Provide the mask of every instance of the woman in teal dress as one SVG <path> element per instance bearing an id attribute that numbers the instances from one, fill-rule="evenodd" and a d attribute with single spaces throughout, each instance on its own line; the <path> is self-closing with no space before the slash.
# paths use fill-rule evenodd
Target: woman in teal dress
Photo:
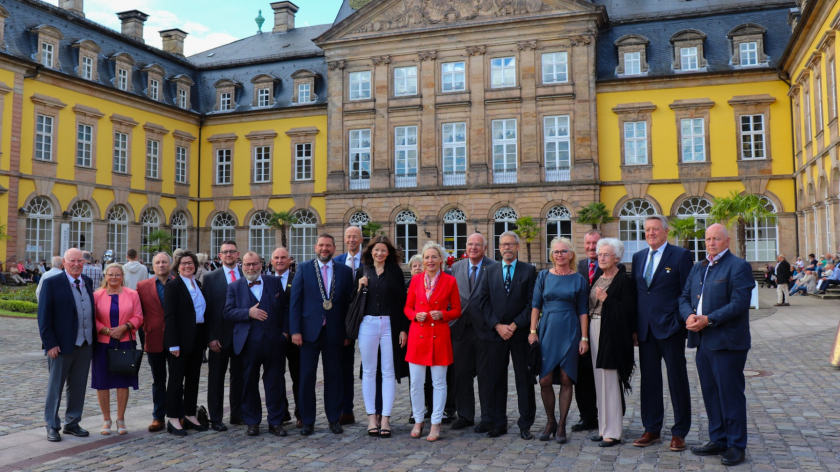
<path id="1" fill-rule="evenodd" d="M 561 444 L 566 443 L 566 422 L 572 398 L 572 389 L 577 377 L 578 356 L 587 352 L 589 348 L 588 329 L 588 295 L 589 287 L 586 279 L 575 270 L 575 255 L 571 241 L 565 238 L 555 238 L 551 244 L 551 254 L 554 267 L 539 274 L 534 289 L 529 343 L 540 342 L 542 360 L 540 375 L 541 395 L 549 422 L 538 439 L 546 441 L 556 434 L 556 441 Z M 555 414 L 555 394 L 553 385 L 558 376 L 560 385 L 560 415 L 559 430 Z"/>

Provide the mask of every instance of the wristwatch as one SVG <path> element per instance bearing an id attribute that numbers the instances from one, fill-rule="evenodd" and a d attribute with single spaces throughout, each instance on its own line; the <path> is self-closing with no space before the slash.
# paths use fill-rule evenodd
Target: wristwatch
<path id="1" fill-rule="evenodd" d="M 530 330 L 530 334 L 537 334 L 537 330 L 532 330 L 534 329 Z"/>
<path id="2" fill-rule="evenodd" d="M 581 337 L 581 341 L 584 341 L 589 342 L 589 338 L 587 337 Z"/>

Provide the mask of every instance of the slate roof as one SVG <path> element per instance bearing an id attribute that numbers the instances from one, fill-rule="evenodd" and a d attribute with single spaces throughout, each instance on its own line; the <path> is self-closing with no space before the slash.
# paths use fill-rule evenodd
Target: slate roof
<path id="1" fill-rule="evenodd" d="M 188 60 L 200 68 L 221 67 L 252 62 L 266 62 L 274 60 L 281 60 L 285 58 L 316 55 L 323 55 L 323 51 L 311 41 L 326 31 L 333 25 L 326 24 L 292 29 L 285 33 L 272 34 L 270 31 L 257 34 L 189 57 Z"/>
<path id="2" fill-rule="evenodd" d="M 610 22 L 617 22 L 630 21 L 655 17 L 679 16 L 708 14 L 725 10 L 751 10 L 776 6 L 789 7 L 795 6 L 795 2 L 790 0 L 654 0 L 591 0 L 596 4 L 606 6 Z"/>
<path id="3" fill-rule="evenodd" d="M 340 7 L 333 25 L 337 24 L 351 15 L 357 11 L 350 7 L 350 0 L 343 0 L 341 7 Z"/>

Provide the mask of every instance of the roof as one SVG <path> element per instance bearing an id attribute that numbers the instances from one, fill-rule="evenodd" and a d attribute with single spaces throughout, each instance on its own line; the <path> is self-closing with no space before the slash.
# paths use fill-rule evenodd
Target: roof
<path id="1" fill-rule="evenodd" d="M 284 33 L 276 33 L 264 32 L 190 56 L 188 60 L 200 68 L 221 67 L 259 62 L 266 62 L 304 56 L 323 55 L 323 51 L 314 44 L 312 40 L 328 30 L 332 25 L 327 24 L 296 28 Z"/>
<path id="2" fill-rule="evenodd" d="M 335 25 L 342 21 L 357 11 L 350 6 L 350 0 L 343 0 L 342 4 L 339 9 L 338 13 L 334 22 L 333 25 Z"/>
<path id="3" fill-rule="evenodd" d="M 794 0 L 657 0 L 593 0 L 594 4 L 606 6 L 611 22 L 621 22 L 657 18 L 661 21 L 665 17 L 711 14 L 727 11 L 750 10 L 779 6 L 784 7 L 796 6 Z"/>

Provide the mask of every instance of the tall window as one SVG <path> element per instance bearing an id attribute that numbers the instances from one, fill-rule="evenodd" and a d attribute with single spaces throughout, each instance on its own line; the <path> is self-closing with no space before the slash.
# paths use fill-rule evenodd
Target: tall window
<path id="1" fill-rule="evenodd" d="M 516 171 L 517 169 L 517 119 L 507 119 L 505 120 L 493 120 L 492 124 L 493 174 L 494 176 L 493 183 L 516 183 L 517 179 Z"/>
<path id="2" fill-rule="evenodd" d="M 804 114 L 805 136 L 805 142 L 809 144 L 812 140 L 811 103 L 810 95 L 810 91 L 807 85 L 804 87 L 804 91 L 803 110 Z"/>
<path id="3" fill-rule="evenodd" d="M 49 68 L 54 68 L 54 45 L 46 42 L 42 42 L 41 57 L 41 61 L 43 66 Z"/>
<path id="4" fill-rule="evenodd" d="M 702 162 L 706 160 L 705 151 L 705 144 L 704 121 L 703 117 L 693 119 L 681 119 L 682 162 Z"/>
<path id="5" fill-rule="evenodd" d="M 159 100 L 159 81 L 155 79 L 151 79 L 149 85 L 149 97 L 153 100 Z"/>
<path id="6" fill-rule="evenodd" d="M 568 56 L 567 52 L 558 52 L 554 53 L 542 54 L 542 64 L 543 84 L 563 83 L 568 81 Z"/>
<path id="7" fill-rule="evenodd" d="M 413 66 L 409 67 L 394 68 L 394 79 L 395 95 L 397 96 L 412 95 L 417 95 L 417 66 Z"/>
<path id="8" fill-rule="evenodd" d="M 232 149 L 217 149 L 216 170 L 216 184 L 231 184 L 232 160 Z M 210 252 L 213 254 L 217 254 L 217 252 Z"/>
<path id="9" fill-rule="evenodd" d="M 456 258 L 460 258 L 461 255 L 465 253 L 466 249 L 467 231 L 467 219 L 465 213 L 459 209 L 449 209 L 444 216 L 444 247 L 447 252 Z"/>
<path id="10" fill-rule="evenodd" d="M 86 167 L 92 167 L 93 126 L 82 124 L 78 124 L 77 131 L 77 142 L 76 165 Z"/>
<path id="11" fill-rule="evenodd" d="M 271 146 L 258 146 L 253 149 L 255 154 L 254 161 L 254 183 L 261 183 L 270 182 L 270 172 L 271 150 Z"/>
<path id="12" fill-rule="evenodd" d="M 499 261 L 502 260 L 501 253 L 499 249 L 499 241 L 501 234 L 507 231 L 512 231 L 517 229 L 516 220 L 518 219 L 518 215 L 516 211 L 509 207 L 503 207 L 498 209 L 494 215 L 494 254 L 495 260 Z"/>
<path id="13" fill-rule="evenodd" d="M 171 223 L 172 245 L 173 249 L 181 248 L 186 249 L 187 247 L 187 220 L 185 214 L 182 212 L 177 212 L 172 216 Z"/>
<path id="14" fill-rule="evenodd" d="M 624 71 L 625 75 L 637 75 L 641 74 L 641 53 L 638 51 L 634 52 L 630 52 L 624 53 Z"/>
<path id="15" fill-rule="evenodd" d="M 740 117 L 741 123 L 741 141 L 742 159 L 765 159 L 765 138 L 764 115 L 743 115 Z"/>
<path id="16" fill-rule="evenodd" d="M 814 231 L 815 247 L 815 252 L 817 255 L 821 254 L 820 243 L 821 243 L 820 230 L 820 224 L 819 219 L 818 208 L 816 205 L 812 208 L 813 212 Z"/>
<path id="17" fill-rule="evenodd" d="M 220 111 L 228 111 L 232 109 L 232 105 L 231 94 L 230 92 L 224 92 L 220 94 L 220 105 L 219 107 Z"/>
<path id="18" fill-rule="evenodd" d="M 120 67 L 117 71 L 117 86 L 120 90 L 127 91 L 128 89 L 128 71 Z"/>
<path id="19" fill-rule="evenodd" d="M 740 54 L 740 65 L 745 66 L 753 66 L 758 65 L 758 53 L 757 42 L 745 42 L 739 44 Z"/>
<path id="20" fill-rule="evenodd" d="M 396 246 L 401 247 L 403 251 L 403 258 L 402 263 L 408 263 L 411 257 L 417 253 L 418 236 L 417 223 L 416 225 L 417 217 L 411 210 L 403 210 L 396 216 Z"/>
<path id="21" fill-rule="evenodd" d="M 552 262 L 551 253 L 551 243 L 556 237 L 572 238 L 572 216 L 569 210 L 564 206 L 554 206 L 548 212 L 546 216 L 547 223 L 546 226 L 546 262 Z"/>
<path id="22" fill-rule="evenodd" d="M 687 71 L 690 70 L 698 70 L 698 47 L 684 47 L 680 48 L 681 64 L 681 70 Z"/>
<path id="23" fill-rule="evenodd" d="M 371 71 L 362 71 L 360 72 L 354 72 L 349 74 L 349 83 L 350 89 L 349 94 L 350 100 L 358 100 L 371 98 Z"/>
<path id="24" fill-rule="evenodd" d="M 647 245 L 644 233 L 644 221 L 647 216 L 656 214 L 656 210 L 650 203 L 645 200 L 639 199 L 634 199 L 627 202 L 621 209 L 619 213 L 619 239 L 625 244 L 625 249 L 623 260 L 628 261 L 632 261 L 633 254 L 642 249 Z"/>
<path id="25" fill-rule="evenodd" d="M 159 152 L 160 146 L 160 142 L 155 140 L 147 140 L 147 170 L 146 174 L 148 178 L 158 179 L 160 176 L 159 171 L 160 157 Z"/>
<path id="26" fill-rule="evenodd" d="M 150 237 L 152 233 L 160 229 L 160 219 L 157 211 L 150 209 L 145 210 L 141 216 L 141 262 L 150 264 L 153 254 L 144 248 L 152 242 Z"/>
<path id="27" fill-rule="evenodd" d="M 828 86 L 830 97 L 830 118 L 832 119 L 837 117 L 838 109 L 837 84 L 836 75 L 836 64 L 834 58 L 831 58 L 827 65 L 828 82 Z"/>
<path id="28" fill-rule="evenodd" d="M 442 145 L 443 157 L 443 185 L 466 185 L 466 157 L 467 153 L 466 138 L 466 122 L 459 123 L 445 123 L 442 127 L 442 133 L 443 141 Z"/>
<path id="29" fill-rule="evenodd" d="M 371 160 L 371 129 L 350 130 L 350 145 L 349 149 L 350 155 L 349 163 L 350 175 L 350 190 L 368 189 L 370 184 Z"/>
<path id="30" fill-rule="evenodd" d="M 93 59 L 88 56 L 82 56 L 82 76 L 84 79 L 91 80 L 93 79 Z"/>
<path id="31" fill-rule="evenodd" d="M 26 223 L 26 244 L 25 257 L 35 261 L 50 260 L 53 254 L 53 222 L 54 214 L 52 205 L 48 199 L 44 197 L 34 197 L 27 208 L 28 212 Z"/>
<path id="32" fill-rule="evenodd" d="M 178 106 L 183 109 L 188 109 L 187 92 L 185 89 L 179 89 L 178 92 Z"/>
<path id="33" fill-rule="evenodd" d="M 258 102 L 257 107 L 265 107 L 269 106 L 270 102 L 270 92 L 269 88 L 259 88 L 258 91 Z"/>
<path id="34" fill-rule="evenodd" d="M 235 237 L 235 221 L 229 213 L 224 212 L 220 212 L 213 218 L 211 225 L 211 254 L 219 254 L 222 243 L 227 240 L 233 240 Z"/>
<path id="35" fill-rule="evenodd" d="M 544 147 L 545 171 L 546 181 L 552 182 L 570 180 L 570 143 L 569 116 L 549 116 L 544 118 Z"/>
<path id="36" fill-rule="evenodd" d="M 822 97 L 821 76 L 816 76 L 814 80 L 814 104 L 815 122 L 817 133 L 823 129 L 823 117 L 822 108 L 823 102 Z"/>
<path id="37" fill-rule="evenodd" d="M 312 180 L 312 143 L 301 143 L 295 145 L 295 176 L 296 180 Z"/>
<path id="38" fill-rule="evenodd" d="M 491 88 L 512 87 L 516 85 L 516 65 L 514 57 L 509 57 L 505 58 L 501 58 L 491 59 Z"/>
<path id="39" fill-rule="evenodd" d="M 317 218 L 313 213 L 307 210 L 299 210 L 294 215 L 297 221 L 290 227 L 290 256 L 298 262 L 302 262 L 313 258 L 313 249 L 317 242 Z"/>
<path id="40" fill-rule="evenodd" d="M 396 188 L 416 187 L 416 180 L 418 163 L 417 162 L 417 126 L 395 127 L 395 184 Z"/>
<path id="41" fill-rule="evenodd" d="M 311 101 L 310 84 L 299 84 L 298 89 L 298 103 L 307 103 Z"/>
<path id="42" fill-rule="evenodd" d="M 70 247 L 76 248 L 83 251 L 92 249 L 92 231 L 93 213 L 89 204 L 84 201 L 77 201 L 71 207 L 69 211 L 70 215 Z"/>
<path id="43" fill-rule="evenodd" d="M 349 220 L 349 224 L 352 226 L 357 226 L 361 231 L 362 229 L 363 237 L 362 247 L 366 247 L 370 237 L 364 236 L 364 226 L 368 224 L 371 220 L 369 215 L 362 211 L 357 211 L 352 214 Z"/>
<path id="44" fill-rule="evenodd" d="M 249 231 L 249 249 L 258 254 L 266 261 L 270 261 L 275 245 L 275 230 L 270 224 L 270 214 L 264 211 L 258 211 L 252 216 Z"/>
<path id="45" fill-rule="evenodd" d="M 831 252 L 833 247 L 832 242 L 831 233 L 832 225 L 831 210 L 831 206 L 829 200 L 829 190 L 826 185 L 824 188 L 824 201 L 825 203 L 824 208 L 826 219 L 826 239 L 828 251 Z"/>
<path id="46" fill-rule="evenodd" d="M 639 122 L 624 122 L 625 154 L 625 165 L 648 164 L 648 148 L 646 122 L 642 121 Z"/>
<path id="47" fill-rule="evenodd" d="M 108 224 L 107 229 L 107 248 L 113 250 L 115 257 L 119 260 L 125 257 L 127 250 L 128 228 L 128 213 L 125 207 L 121 205 L 115 205 L 109 211 L 107 217 Z"/>
<path id="48" fill-rule="evenodd" d="M 39 114 L 36 119 L 35 159 L 47 161 L 52 161 L 53 128 L 53 117 Z"/>
<path id="49" fill-rule="evenodd" d="M 187 147 L 177 146 L 176 149 L 175 176 L 175 183 L 186 183 L 187 179 L 186 177 L 187 173 Z"/>
<path id="50" fill-rule="evenodd" d="M 123 173 L 127 173 L 128 145 L 128 135 L 124 133 L 116 132 L 114 134 L 114 144 L 113 167 L 114 172 Z"/>
<path id="51" fill-rule="evenodd" d="M 778 253 L 778 227 L 776 222 L 765 219 L 756 219 L 751 222 L 747 222 L 746 229 L 746 238 L 747 260 L 756 262 L 761 261 L 771 261 L 775 260 Z M 775 214 L 777 210 L 773 202 L 765 197 L 760 197 L 766 209 Z"/>
<path id="52" fill-rule="evenodd" d="M 441 90 L 444 92 L 448 92 L 465 91 L 465 62 L 453 62 L 451 63 L 445 63 L 441 65 L 442 81 Z"/>
<path id="53" fill-rule="evenodd" d="M 700 197 L 691 197 L 681 203 L 676 212 L 678 217 L 694 217 L 695 221 L 695 229 L 701 230 L 707 227 L 709 213 L 712 205 L 707 199 Z M 688 247 L 692 254 L 695 262 L 699 262 L 706 258 L 706 253 L 705 240 L 703 236 L 699 236 L 688 241 L 689 245 Z M 677 241 L 677 245 L 681 245 L 683 241 Z"/>

